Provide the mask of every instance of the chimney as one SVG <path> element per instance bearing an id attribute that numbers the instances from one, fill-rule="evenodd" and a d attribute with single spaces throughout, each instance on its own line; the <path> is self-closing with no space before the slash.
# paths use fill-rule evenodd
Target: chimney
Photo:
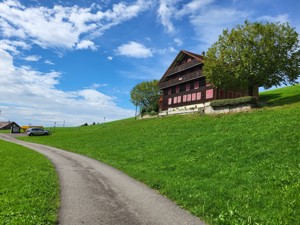
<path id="1" fill-rule="evenodd" d="M 202 56 L 205 56 L 205 51 L 203 51 L 202 54 Z"/>

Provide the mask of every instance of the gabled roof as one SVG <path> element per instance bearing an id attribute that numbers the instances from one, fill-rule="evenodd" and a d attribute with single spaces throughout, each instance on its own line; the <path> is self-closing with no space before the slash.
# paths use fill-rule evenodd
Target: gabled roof
<path id="1" fill-rule="evenodd" d="M 178 65 L 182 60 L 185 55 L 187 55 L 191 57 L 193 59 L 195 59 L 201 62 L 202 64 L 204 59 L 201 55 L 184 50 L 181 50 L 175 58 L 171 64 L 162 77 L 159 81 L 160 84 L 163 81 L 167 74 L 169 70 L 177 66 L 178 66 Z"/>
<path id="2" fill-rule="evenodd" d="M 4 127 L 10 124 L 12 122 L 0 122 L 0 130 L 3 126 Z"/>
<path id="3" fill-rule="evenodd" d="M 16 124 L 18 127 L 19 125 L 14 122 L 0 122 L 0 130 L 10 125 Z"/>

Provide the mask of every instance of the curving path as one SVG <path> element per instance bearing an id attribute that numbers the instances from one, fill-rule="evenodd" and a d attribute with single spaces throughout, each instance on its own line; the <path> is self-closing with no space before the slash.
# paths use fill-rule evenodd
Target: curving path
<path id="1" fill-rule="evenodd" d="M 44 155 L 50 159 L 54 165 L 59 176 L 61 192 L 61 205 L 59 213 L 59 224 L 66 225 L 88 224 L 89 225 L 173 225 L 204 225 L 204 223 L 189 213 L 181 209 L 175 204 L 169 200 L 143 184 L 131 178 L 125 174 L 113 168 L 93 159 L 78 154 L 39 144 L 31 143 L 22 141 L 5 134 L 0 134 L 0 138 L 4 140 L 19 144 L 34 150 Z"/>

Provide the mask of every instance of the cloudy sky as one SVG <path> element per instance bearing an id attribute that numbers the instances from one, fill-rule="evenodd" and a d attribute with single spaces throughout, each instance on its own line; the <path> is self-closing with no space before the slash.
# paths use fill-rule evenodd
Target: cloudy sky
<path id="1" fill-rule="evenodd" d="M 198 53 L 205 51 L 217 40 L 223 29 L 230 28 L 247 20 L 251 21 L 288 22 L 300 33 L 300 0 L 255 0 L 251 1 L 241 0 L 128 0 L 124 1 L 110 0 L 71 0 L 67 1 L 59 0 L 5 0 L 0 2 L 0 121 L 15 121 L 22 126 L 28 124 L 50 126 L 55 123 L 59 126 L 74 126 L 86 123 L 110 121 L 134 116 L 134 107 L 130 102 L 130 91 L 135 84 L 146 80 L 159 79 L 170 64 L 178 52 L 182 49 Z"/>

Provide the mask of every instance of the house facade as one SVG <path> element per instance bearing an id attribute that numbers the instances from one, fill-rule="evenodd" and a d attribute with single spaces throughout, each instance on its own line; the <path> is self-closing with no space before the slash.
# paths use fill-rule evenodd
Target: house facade
<path id="1" fill-rule="evenodd" d="M 193 109 L 198 108 L 200 112 L 208 102 L 218 99 L 237 98 L 249 95 L 248 94 L 248 90 L 231 90 L 223 88 L 217 88 L 208 82 L 206 80 L 205 75 L 201 72 L 204 65 L 204 59 L 203 55 L 200 55 L 183 50 L 181 50 L 160 80 L 159 83 L 159 87 L 163 93 L 159 103 L 162 112 L 171 111 L 177 109 L 181 110 L 186 109 Z M 253 93 L 254 96 L 258 96 L 258 88 L 254 88 Z"/>

